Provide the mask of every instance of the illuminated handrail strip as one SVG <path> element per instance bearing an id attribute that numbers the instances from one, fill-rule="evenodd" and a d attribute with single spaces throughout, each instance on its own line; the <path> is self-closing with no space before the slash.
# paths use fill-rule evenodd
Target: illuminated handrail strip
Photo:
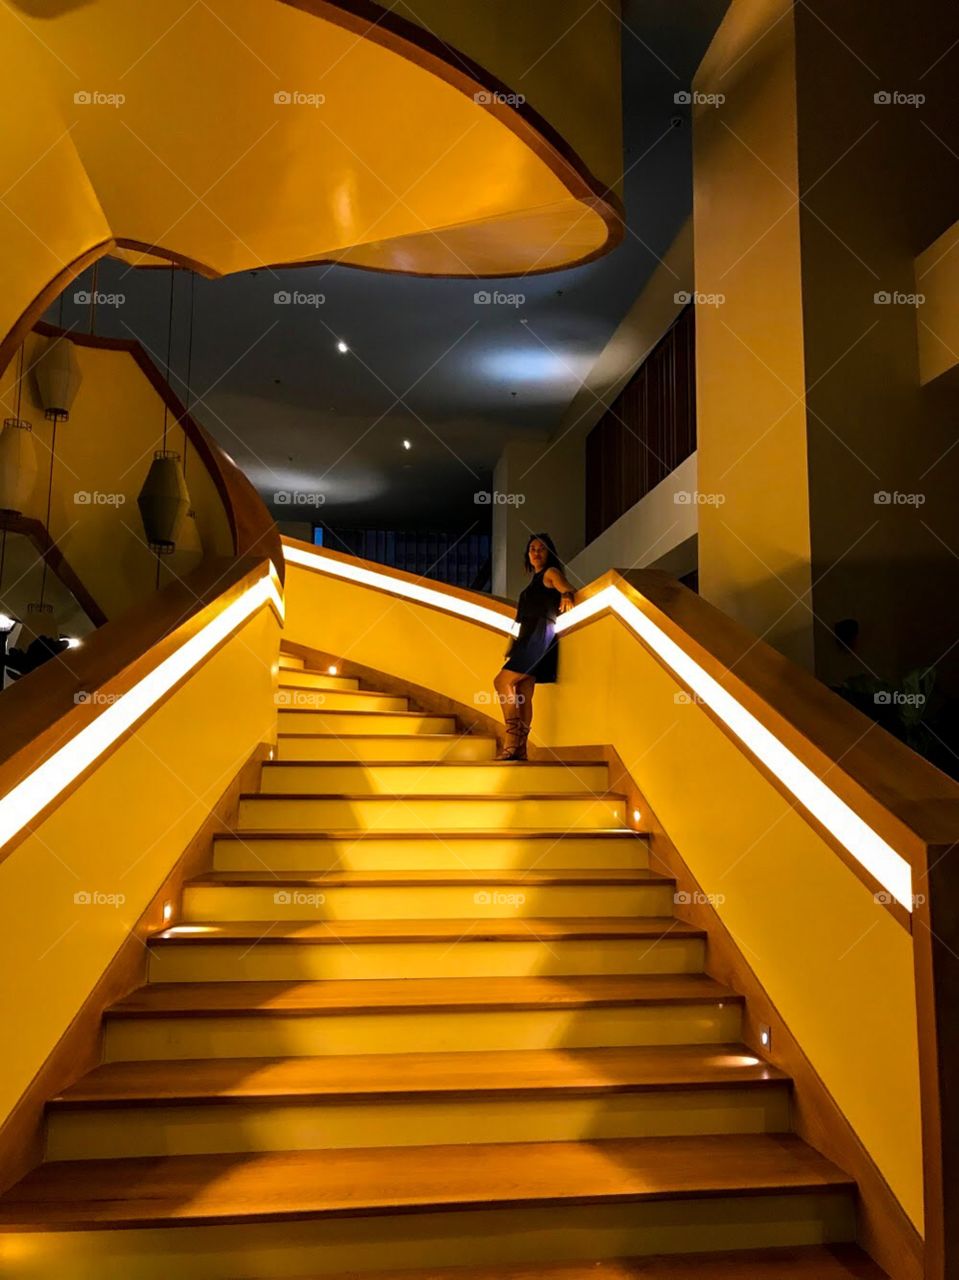
<path id="1" fill-rule="evenodd" d="M 910 864 L 727 690 L 615 586 L 610 584 L 559 618 L 556 631 L 563 631 L 610 608 L 675 673 L 807 810 L 899 904 L 913 911 L 913 878 Z M 430 605 L 510 634 L 516 634 L 516 623 L 480 604 L 436 590 L 310 550 L 284 543 L 286 561 Z"/>
<path id="2" fill-rule="evenodd" d="M 265 603 L 272 601 L 282 619 L 285 607 L 276 586 L 274 571 L 269 570 L 212 620 L 135 684 L 0 799 L 0 848 L 15 836 L 66 789 L 122 735 L 159 702 L 165 693 L 202 661 L 207 655 Z"/>
<path id="3" fill-rule="evenodd" d="M 517 634 L 518 626 L 512 619 L 488 607 L 415 582 L 408 582 L 384 572 L 380 572 L 324 555 L 321 551 L 309 550 L 284 543 L 284 555 L 287 562 L 321 571 L 441 609 L 511 635 Z"/>

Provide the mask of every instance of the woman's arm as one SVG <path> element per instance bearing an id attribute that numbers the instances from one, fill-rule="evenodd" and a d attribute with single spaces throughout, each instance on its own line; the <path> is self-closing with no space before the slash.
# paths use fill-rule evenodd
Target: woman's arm
<path id="1" fill-rule="evenodd" d="M 575 596 L 575 590 L 562 573 L 556 567 L 551 567 L 546 570 L 543 579 L 545 585 L 560 592 L 562 596 L 559 608 L 559 613 L 564 613 L 573 607 Z"/>

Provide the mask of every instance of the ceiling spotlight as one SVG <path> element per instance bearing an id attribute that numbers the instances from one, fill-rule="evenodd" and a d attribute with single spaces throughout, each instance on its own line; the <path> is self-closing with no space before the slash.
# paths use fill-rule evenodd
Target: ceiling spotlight
<path id="1" fill-rule="evenodd" d="M 348 344 L 342 339 L 337 341 L 337 350 L 342 354 L 346 354 L 349 350 Z"/>
<path id="2" fill-rule="evenodd" d="M 410 450 L 412 447 L 411 441 L 408 439 L 404 439 L 402 442 L 404 450 Z"/>

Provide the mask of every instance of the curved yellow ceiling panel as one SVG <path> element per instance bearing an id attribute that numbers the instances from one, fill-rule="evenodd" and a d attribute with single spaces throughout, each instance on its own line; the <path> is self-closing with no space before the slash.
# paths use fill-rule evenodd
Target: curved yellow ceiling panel
<path id="1" fill-rule="evenodd" d="M 58 273 L 68 280 L 72 262 L 101 245 L 116 248 L 130 261 L 149 266 L 173 257 L 214 275 L 265 265 L 331 260 L 381 270 L 450 275 L 510 275 L 565 267 L 605 252 L 621 235 L 621 215 L 608 138 L 618 147 L 619 51 L 614 22 L 597 22 L 590 0 L 523 0 L 442 0 L 458 17 L 452 22 L 442 5 L 422 3 L 444 30 L 430 30 L 405 3 L 401 15 L 364 0 L 5 0 L 0 7 L 0 57 L 8 106 L 0 139 L 0 271 L 12 310 L 0 335 Z M 448 42 L 455 37 L 500 64 L 492 70 Z M 593 133 L 604 135 L 588 159 L 563 139 L 562 127 L 588 151 Z M 606 101 L 598 110 L 597 68 L 605 71 Z M 539 48 L 535 66 L 523 77 L 518 65 Z M 503 71 L 522 79 L 525 89 L 512 92 Z M 579 63 L 584 77 L 582 95 L 574 79 Z"/>

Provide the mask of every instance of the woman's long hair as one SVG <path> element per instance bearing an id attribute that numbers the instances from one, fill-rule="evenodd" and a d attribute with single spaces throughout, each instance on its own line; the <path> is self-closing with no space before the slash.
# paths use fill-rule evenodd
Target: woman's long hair
<path id="1" fill-rule="evenodd" d="M 531 534 L 528 540 L 524 554 L 524 567 L 527 573 L 533 573 L 533 567 L 529 557 L 529 549 L 534 541 L 540 541 L 546 546 L 548 553 L 546 564 L 543 569 L 555 568 L 561 573 L 565 573 L 565 569 L 559 557 L 553 540 L 549 534 L 544 532 Z"/>

